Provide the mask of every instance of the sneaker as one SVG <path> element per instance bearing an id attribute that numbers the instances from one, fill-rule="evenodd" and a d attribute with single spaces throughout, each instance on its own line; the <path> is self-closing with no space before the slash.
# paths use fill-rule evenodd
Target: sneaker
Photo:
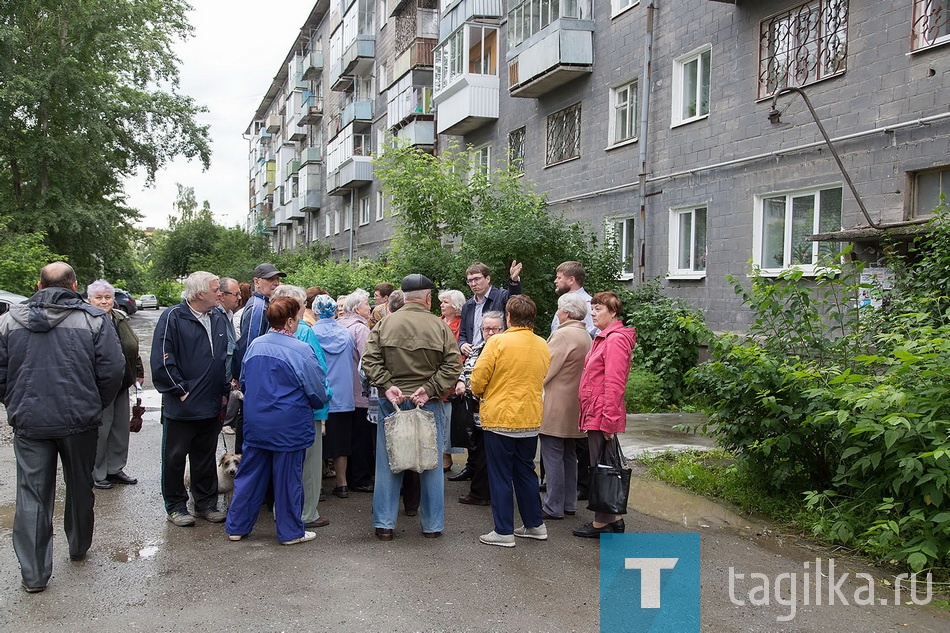
<path id="1" fill-rule="evenodd" d="M 235 534 L 231 534 L 233 535 L 228 535 L 230 541 L 239 541 L 245 537 L 247 535 Z"/>
<path id="2" fill-rule="evenodd" d="M 514 529 L 514 536 L 538 540 L 547 540 L 548 536 L 546 526 L 542 523 L 541 525 L 532 528 L 528 528 L 524 526 Z"/>
<path id="3" fill-rule="evenodd" d="M 230 426 L 226 426 L 222 428 L 222 433 L 223 433 L 227 435 L 233 435 L 235 434 L 235 430 L 231 427 Z"/>
<path id="4" fill-rule="evenodd" d="M 313 540 L 316 538 L 316 533 L 308 531 L 305 531 L 303 536 L 286 542 L 281 542 L 282 545 L 291 545 L 305 542 Z"/>
<path id="5" fill-rule="evenodd" d="M 225 521 L 227 517 L 227 513 L 216 509 L 211 509 L 200 512 L 195 511 L 195 516 L 206 520 L 213 523 L 220 523 Z"/>
<path id="6" fill-rule="evenodd" d="M 21 584 L 24 590 L 28 593 L 39 593 L 45 591 L 47 588 L 47 586 L 33 586 L 35 587 L 28 586 L 24 583 Z"/>
<path id="7" fill-rule="evenodd" d="M 516 545 L 514 535 L 500 535 L 493 530 L 490 533 L 479 536 L 479 541 L 484 544 L 501 546 L 510 548 Z"/>
<path id="8" fill-rule="evenodd" d="M 175 511 L 168 514 L 167 519 L 177 526 L 182 527 L 195 526 L 195 520 L 193 516 L 186 511 Z"/>

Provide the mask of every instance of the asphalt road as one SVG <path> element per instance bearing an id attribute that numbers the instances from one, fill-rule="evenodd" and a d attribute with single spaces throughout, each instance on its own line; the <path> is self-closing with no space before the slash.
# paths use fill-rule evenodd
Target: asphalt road
<path id="1" fill-rule="evenodd" d="M 132 438 L 128 472 L 139 478 L 140 484 L 96 491 L 96 536 L 86 562 L 70 563 L 62 527 L 62 479 L 55 518 L 54 574 L 47 591 L 36 595 L 23 593 L 10 535 L 15 503 L 15 463 L 8 431 L 0 437 L 0 631 L 40 631 L 596 631 L 599 627 L 599 541 L 573 537 L 569 530 L 592 519 L 586 509 L 565 521 L 548 521 L 549 541 L 519 541 L 515 549 L 481 546 L 476 537 L 492 528 L 490 508 L 459 505 L 454 499 L 468 490 L 465 483 L 446 482 L 446 529 L 442 539 L 423 539 L 417 518 L 400 516 L 394 542 L 380 543 L 373 535 L 370 494 L 353 493 L 345 501 L 329 495 L 320 512 L 332 521 L 313 542 L 289 547 L 278 545 L 270 515 L 263 513 L 251 538 L 230 543 L 222 526 L 201 521 L 193 528 L 178 528 L 166 521 L 159 488 L 161 428 L 158 422 L 158 397 L 150 393 L 144 430 Z M 937 608 L 908 605 L 806 606 L 800 587 L 793 620 L 783 621 L 791 609 L 772 598 L 770 606 L 754 606 L 748 596 L 751 586 L 748 580 L 733 587 L 742 607 L 729 600 L 730 568 L 747 575 L 757 571 L 773 579 L 784 572 L 802 575 L 804 563 L 835 555 L 839 579 L 844 571 L 873 573 L 877 596 L 892 600 L 893 588 L 885 584 L 886 575 L 800 539 L 784 537 L 760 526 L 711 521 L 663 520 L 632 510 L 626 517 L 627 532 L 701 532 L 701 622 L 703 631 L 820 631 L 853 632 L 913 631 L 946 633 L 950 628 L 950 614 Z M 138 313 L 132 320 L 143 341 L 143 360 L 158 313 Z M 667 516 L 677 517 L 683 497 L 660 492 L 654 505 L 667 505 Z M 842 594 L 852 597 L 858 584 L 845 582 Z"/>

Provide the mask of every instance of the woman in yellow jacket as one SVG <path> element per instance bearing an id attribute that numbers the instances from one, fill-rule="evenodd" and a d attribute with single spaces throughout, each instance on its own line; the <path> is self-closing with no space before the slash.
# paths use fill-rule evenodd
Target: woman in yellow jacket
<path id="1" fill-rule="evenodd" d="M 550 362 L 550 356 L 546 341 L 532 332 L 538 308 L 527 295 L 513 295 L 506 306 L 507 331 L 494 336 L 487 342 L 476 363 L 471 378 L 471 391 L 481 398 L 480 415 L 488 466 L 490 498 L 495 530 L 478 537 L 481 543 L 506 547 L 515 547 L 515 536 L 540 540 L 547 540 L 547 531 L 542 519 L 539 485 L 534 463 L 543 408 L 542 396 L 543 384 Z M 524 526 L 513 529 L 513 489 Z"/>

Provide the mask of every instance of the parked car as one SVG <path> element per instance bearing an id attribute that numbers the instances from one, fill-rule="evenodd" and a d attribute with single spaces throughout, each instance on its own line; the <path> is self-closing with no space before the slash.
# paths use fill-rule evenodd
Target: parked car
<path id="1" fill-rule="evenodd" d="M 146 294 L 140 296 L 137 302 L 137 307 L 143 310 L 149 308 L 160 309 L 159 303 L 157 297 L 151 294 Z"/>
<path id="2" fill-rule="evenodd" d="M 115 306 L 131 317 L 137 310 L 137 305 L 134 298 L 126 292 L 122 290 L 116 289 L 114 300 Z"/>
<path id="3" fill-rule="evenodd" d="M 1 315 L 7 312 L 12 304 L 20 303 L 27 300 L 29 298 L 22 295 L 1 290 L 0 291 L 0 315 Z"/>

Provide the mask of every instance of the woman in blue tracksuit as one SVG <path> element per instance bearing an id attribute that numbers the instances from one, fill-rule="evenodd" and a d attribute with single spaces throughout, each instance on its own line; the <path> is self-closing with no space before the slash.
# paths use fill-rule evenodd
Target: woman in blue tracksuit
<path id="1" fill-rule="evenodd" d="M 293 337 L 305 308 L 293 297 L 281 297 L 270 302 L 266 314 L 271 330 L 251 343 L 244 358 L 241 378 L 244 389 L 244 452 L 235 482 L 234 496 L 225 526 L 230 539 L 236 541 L 249 534 L 254 525 L 268 487 L 272 482 L 274 491 L 274 511 L 279 542 L 288 545 L 312 540 L 316 534 L 305 530 L 301 516 L 303 499 L 302 470 L 305 452 L 314 442 L 313 410 L 322 408 L 327 399 L 324 383 L 326 376 L 310 346 Z"/>

